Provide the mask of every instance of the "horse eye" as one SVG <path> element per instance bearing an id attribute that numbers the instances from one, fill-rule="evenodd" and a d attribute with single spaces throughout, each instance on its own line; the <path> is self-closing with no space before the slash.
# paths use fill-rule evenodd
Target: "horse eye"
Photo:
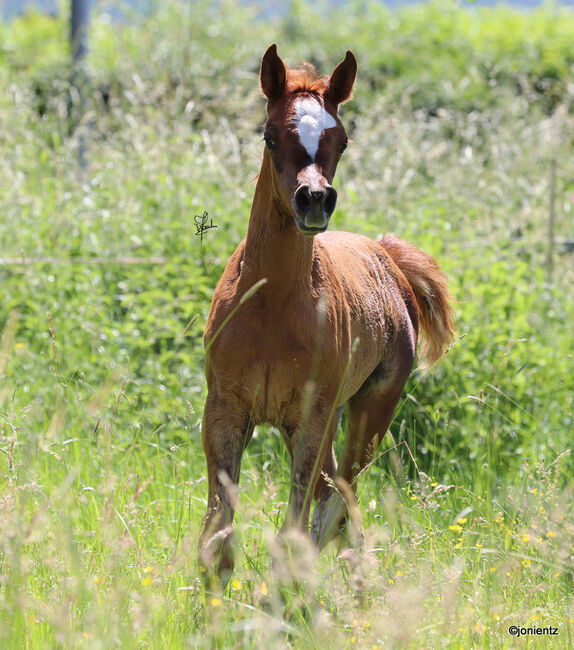
<path id="1" fill-rule="evenodd" d="M 348 142 L 347 140 L 340 144 L 338 150 L 340 155 L 341 154 L 345 151 L 346 147 L 347 149 Z"/>
<path id="2" fill-rule="evenodd" d="M 268 135 L 264 135 L 264 140 L 267 147 L 270 151 L 273 151 L 276 147 L 276 143 L 274 139 L 270 136 Z"/>

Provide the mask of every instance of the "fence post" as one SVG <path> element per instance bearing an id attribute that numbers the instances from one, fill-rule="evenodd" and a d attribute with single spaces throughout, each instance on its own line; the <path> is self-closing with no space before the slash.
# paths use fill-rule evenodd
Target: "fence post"
<path id="1" fill-rule="evenodd" d="M 556 181 L 556 168 L 557 164 L 555 159 L 550 160 L 549 183 L 549 207 L 548 230 L 548 237 L 547 262 L 549 278 L 549 281 L 552 281 L 553 272 L 554 242 L 555 209 Z"/>
<path id="2" fill-rule="evenodd" d="M 89 19 L 89 8 L 90 0 L 71 0 L 70 29 L 70 37 L 72 61 L 72 72 L 71 83 L 77 90 L 79 101 L 79 107 L 81 116 L 77 128 L 78 152 L 78 160 L 81 170 L 87 170 L 87 145 L 84 130 L 88 125 L 83 123 L 86 106 L 86 94 L 88 86 L 86 71 L 82 68 L 81 63 L 87 52 L 87 34 Z"/>
<path id="3" fill-rule="evenodd" d="M 71 33 L 70 31 L 72 58 L 75 65 L 78 62 L 85 56 L 87 49 L 87 30 L 89 15 L 89 0 L 71 0 Z"/>

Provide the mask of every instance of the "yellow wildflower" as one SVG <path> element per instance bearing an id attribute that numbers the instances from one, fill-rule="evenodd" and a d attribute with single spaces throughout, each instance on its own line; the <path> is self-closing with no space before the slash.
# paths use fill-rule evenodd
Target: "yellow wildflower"
<path id="1" fill-rule="evenodd" d="M 486 626 L 480 621 L 476 623 L 476 625 L 474 627 L 475 632 L 480 635 L 484 634 L 485 630 L 486 632 Z"/>

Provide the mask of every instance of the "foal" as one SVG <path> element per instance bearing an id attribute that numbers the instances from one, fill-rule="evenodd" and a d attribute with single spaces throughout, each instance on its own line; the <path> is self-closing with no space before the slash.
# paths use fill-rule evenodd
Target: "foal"
<path id="1" fill-rule="evenodd" d="M 413 364 L 420 325 L 425 337 L 420 355 L 430 364 L 436 362 L 455 333 L 446 280 L 434 259 L 392 235 L 377 241 L 345 232 L 325 233 L 338 196 L 331 184 L 340 158 L 347 144 L 347 137 L 336 107 L 351 97 L 358 63 L 350 51 L 329 77 L 318 78 L 310 66 L 300 70 L 287 69 L 272 44 L 263 57 L 260 74 L 261 88 L 267 99 L 267 119 L 264 132 L 265 150 L 256 188 L 246 237 L 233 254 L 215 290 L 205 335 L 208 393 L 201 432 L 207 461 L 209 490 L 207 511 L 199 544 L 199 561 L 209 578 L 215 573 L 225 585 L 233 568 L 231 523 L 234 515 L 233 486 L 239 480 L 241 457 L 256 424 L 269 423 L 279 428 L 291 456 L 291 485 L 288 509 L 283 529 L 294 526 L 307 531 L 312 496 L 317 500 L 310 533 L 320 549 L 337 533 L 345 514 L 344 504 L 321 475 L 342 477 L 349 485 L 369 460 L 388 427 Z M 338 468 L 332 444 L 337 426 L 336 410 L 348 407 L 347 443 Z"/>

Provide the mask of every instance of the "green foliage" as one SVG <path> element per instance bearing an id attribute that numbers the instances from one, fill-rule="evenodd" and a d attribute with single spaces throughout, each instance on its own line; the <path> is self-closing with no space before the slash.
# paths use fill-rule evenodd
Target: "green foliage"
<path id="1" fill-rule="evenodd" d="M 88 60 L 73 76 L 67 66 L 66 19 L 29 14 L 0 27 L 0 212 L 0 281 L 2 285 L 0 361 L 0 646 L 5 647 L 183 647 L 208 645 L 254 647 L 512 647 L 508 625 L 558 626 L 559 637 L 530 638 L 532 647 L 572 645 L 573 460 L 569 453 L 573 422 L 572 257 L 557 247 L 552 279 L 546 266 L 550 160 L 556 160 L 556 237 L 572 239 L 574 119 L 572 112 L 574 19 L 571 9 L 549 4 L 527 13 L 504 7 L 484 9 L 436 1 L 392 11 L 377 3 L 351 3 L 335 10 L 294 1 L 285 17 L 269 19 L 231 3 L 161 3 L 156 13 L 113 23 L 102 13 L 94 15 Z M 315 563 L 306 539 L 293 539 L 294 565 L 274 541 L 288 495 L 288 455 L 276 431 L 262 427 L 245 454 L 241 479 L 236 574 L 225 594 L 203 596 L 194 554 L 207 494 L 199 427 L 205 395 L 202 334 L 213 290 L 230 255 L 245 233 L 260 156 L 264 110 L 257 77 L 260 56 L 271 41 L 292 66 L 306 58 L 328 73 L 350 47 L 360 65 L 355 100 L 341 109 L 352 139 L 336 177 L 340 197 L 333 227 L 375 236 L 391 230 L 437 257 L 448 274 L 457 303 L 459 340 L 435 369 L 425 375 L 414 374 L 378 456 L 357 485 L 367 551 L 338 555 L 332 547 Z M 217 227 L 197 238 L 193 217 L 206 211 Z M 271 571 L 270 554 L 287 571 Z M 88 165 L 83 171 L 77 162 L 85 148 Z"/>
<path id="2" fill-rule="evenodd" d="M 64 64 L 69 51 L 67 38 L 68 34 L 65 21 L 33 10 L 27 12 L 9 24 L 0 24 L 0 60 L 3 65 L 7 65 L 19 71 L 32 71 L 36 74 L 56 64 Z"/>

